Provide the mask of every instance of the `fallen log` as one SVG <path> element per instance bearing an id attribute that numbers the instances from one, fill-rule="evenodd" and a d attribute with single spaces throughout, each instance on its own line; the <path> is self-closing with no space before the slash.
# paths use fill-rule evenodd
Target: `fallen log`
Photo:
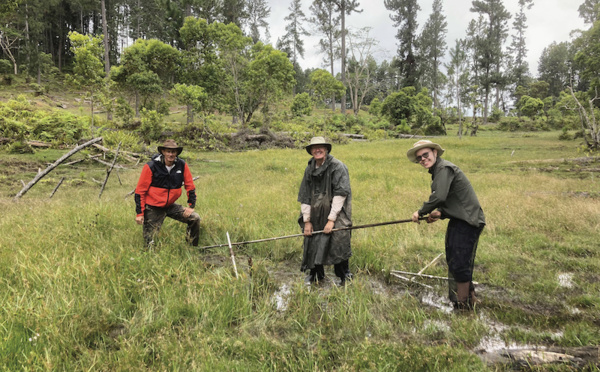
<path id="1" fill-rule="evenodd" d="M 27 144 L 33 147 L 48 148 L 52 146 L 52 144 L 50 143 L 39 141 L 34 140 L 31 140 L 27 141 Z"/>
<path id="2" fill-rule="evenodd" d="M 60 158 L 55 162 L 48 167 L 43 172 L 39 172 L 22 190 L 17 193 L 13 200 L 18 200 L 42 178 L 63 162 L 71 156 L 86 147 L 92 144 L 102 140 L 102 137 L 97 137 L 83 144 L 78 146 Z"/>
<path id="3" fill-rule="evenodd" d="M 113 161 L 110 167 L 107 171 L 106 177 L 102 185 L 101 189 L 99 193 L 98 198 L 101 198 L 101 196 L 104 190 L 106 184 L 110 175 L 110 174 L 115 166 L 115 164 L 117 160 L 121 144 L 121 142 L 119 142 L 118 147 L 117 147 Z"/>

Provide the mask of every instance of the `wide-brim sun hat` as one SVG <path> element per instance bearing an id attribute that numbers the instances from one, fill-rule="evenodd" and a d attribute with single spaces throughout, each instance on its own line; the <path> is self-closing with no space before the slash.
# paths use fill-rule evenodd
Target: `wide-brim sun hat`
<path id="1" fill-rule="evenodd" d="M 311 147 L 317 145 L 322 145 L 326 147 L 329 154 L 331 151 L 332 147 L 331 143 L 327 142 L 324 137 L 319 136 L 317 137 L 313 137 L 310 142 L 309 145 L 305 146 L 306 151 L 311 155 Z"/>
<path id="2" fill-rule="evenodd" d="M 175 141 L 176 140 L 171 139 L 167 139 L 162 145 L 157 146 L 158 152 L 162 154 L 163 149 L 174 149 L 177 151 L 177 155 L 181 154 L 183 147 L 178 146 Z"/>
<path id="3" fill-rule="evenodd" d="M 408 150 L 407 155 L 408 158 L 411 162 L 418 163 L 415 155 L 418 150 L 425 148 L 429 148 L 437 150 L 437 156 L 441 156 L 445 151 L 440 145 L 431 141 L 427 140 L 420 140 L 413 144 L 412 148 Z"/>

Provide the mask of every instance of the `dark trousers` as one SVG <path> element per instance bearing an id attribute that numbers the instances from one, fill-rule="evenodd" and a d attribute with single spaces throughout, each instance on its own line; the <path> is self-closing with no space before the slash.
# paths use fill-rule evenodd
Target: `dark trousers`
<path id="1" fill-rule="evenodd" d="M 456 219 L 450 219 L 447 229 L 445 241 L 446 259 L 448 265 L 449 289 L 449 297 L 452 302 L 457 302 L 456 292 L 457 292 L 456 282 L 462 283 L 467 282 L 471 283 L 469 289 L 474 290 L 472 279 L 474 262 L 480 235 L 485 225 L 483 224 L 477 227 L 473 226 L 462 220 Z"/>
<path id="2" fill-rule="evenodd" d="M 153 242 L 159 231 L 165 218 L 168 217 L 187 224 L 186 240 L 193 246 L 198 246 L 199 241 L 200 223 L 200 216 L 194 211 L 190 216 L 186 217 L 182 216 L 186 208 L 178 204 L 173 204 L 167 207 L 158 207 L 147 205 L 146 204 L 144 214 L 143 235 L 146 245 L 150 246 Z"/>
<path id="3" fill-rule="evenodd" d="M 334 271 L 337 277 L 342 278 L 340 279 L 345 279 L 347 274 L 350 274 L 349 267 L 349 260 L 345 260 L 339 263 L 334 264 Z M 312 270 L 311 268 L 310 274 L 321 280 L 325 277 L 324 269 L 323 265 L 316 265 Z"/>

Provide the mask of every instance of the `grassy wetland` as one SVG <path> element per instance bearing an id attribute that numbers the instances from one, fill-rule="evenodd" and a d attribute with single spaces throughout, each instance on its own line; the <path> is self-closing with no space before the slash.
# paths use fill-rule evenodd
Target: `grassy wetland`
<path id="1" fill-rule="evenodd" d="M 125 195 L 135 187 L 142 165 L 119 171 L 121 185 L 113 172 L 101 199 L 97 198 L 100 186 L 90 179 L 104 180 L 105 166 L 85 164 L 57 168 L 17 202 L 11 198 L 38 170 L 61 156 L 64 151 L 43 149 L 32 155 L 2 155 L 3 179 L 0 195 L 0 370 L 118 371 L 167 370 L 271 370 L 304 371 L 312 370 L 489 371 L 514 369 L 567 371 L 574 370 L 597 371 L 600 336 L 600 183 L 597 158 L 590 163 L 568 160 L 583 157 L 574 141 L 558 141 L 558 132 L 510 133 L 481 130 L 478 137 L 441 137 L 436 140 L 447 150 L 443 157 L 457 164 L 469 177 L 484 209 L 488 223 L 480 239 L 474 275 L 482 303 L 473 314 L 452 313 L 446 299 L 447 283 L 429 279 L 416 280 L 432 288 L 394 278 L 390 270 L 417 272 L 443 251 L 446 220 L 431 224 L 401 224 L 353 231 L 351 269 L 356 275 L 351 286 L 335 287 L 331 268 L 326 268 L 330 280 L 318 287 L 305 287 L 300 269 L 301 237 L 249 245 L 235 250 L 240 278 L 235 279 L 227 247 L 200 252 L 184 243 L 184 226 L 167 218 L 154 252 L 142 250 L 141 228 L 134 223 L 134 199 Z M 299 233 L 296 196 L 304 167 L 309 158 L 304 150 L 277 149 L 233 153 L 184 151 L 183 155 L 197 179 L 198 211 L 202 218 L 201 246 L 225 243 L 228 231 L 233 242 Z M 405 154 L 414 139 L 334 144 L 332 153 L 349 167 L 353 193 L 353 220 L 355 225 L 409 218 L 429 194 L 430 176 L 424 169 L 407 161 Z M 560 362 L 512 363 L 500 354 L 509 349 L 539 351 L 577 356 Z M 425 274 L 446 276 L 446 266 L 443 258 L 426 270 Z M 52 199 L 47 198 L 62 175 L 68 177 Z"/>

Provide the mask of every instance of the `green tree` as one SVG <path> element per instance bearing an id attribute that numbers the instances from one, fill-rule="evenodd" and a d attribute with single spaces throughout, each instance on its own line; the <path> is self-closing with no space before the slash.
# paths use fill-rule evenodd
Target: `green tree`
<path id="1" fill-rule="evenodd" d="M 512 37 L 512 42 L 509 48 L 513 60 L 512 73 L 512 81 L 517 86 L 524 86 L 528 85 L 530 80 L 529 73 L 529 67 L 526 60 L 528 48 L 527 50 L 525 31 L 528 29 L 527 22 L 527 17 L 524 10 L 530 10 L 533 5 L 533 0 L 519 0 L 519 11 L 515 16 L 513 24 L 514 35 Z"/>
<path id="2" fill-rule="evenodd" d="M 432 12 L 429 17 L 419 38 L 419 53 L 422 61 L 421 70 L 422 86 L 426 87 L 432 92 L 434 107 L 439 108 L 440 106 L 438 96 L 442 87 L 442 83 L 445 79 L 440 69 L 447 47 L 445 39 L 447 32 L 447 25 L 446 18 L 443 14 L 442 0 L 434 0 Z"/>
<path id="3" fill-rule="evenodd" d="M 284 52 L 275 49 L 269 45 L 264 45 L 259 42 L 253 46 L 251 53 L 251 58 L 245 74 L 246 78 L 243 86 L 245 106 L 243 106 L 245 110 L 244 114 L 245 118 L 244 123 L 250 122 L 252 116 L 257 109 L 262 106 L 261 110 L 265 121 L 265 125 L 268 125 L 270 109 L 272 105 L 286 93 L 288 93 L 295 84 L 294 75 L 294 68 Z"/>
<path id="4" fill-rule="evenodd" d="M 334 63 L 340 54 L 340 49 L 336 44 L 340 37 L 341 32 L 339 27 L 340 15 L 336 15 L 335 6 L 331 1 L 323 0 L 314 0 L 310 7 L 312 15 L 309 21 L 316 27 L 316 33 L 322 37 L 319 41 L 320 52 L 325 55 L 323 62 L 328 65 L 332 76 L 334 75 Z M 331 110 L 335 111 L 336 96 L 331 96 Z"/>
<path id="5" fill-rule="evenodd" d="M 417 12 L 421 9 L 417 0 L 383 0 L 387 9 L 394 13 L 389 16 L 394 22 L 394 26 L 398 28 L 396 36 L 399 42 L 397 54 L 398 56 L 397 62 L 402 80 L 401 86 L 405 87 L 412 86 L 417 87 L 419 80 L 418 62 L 415 54 L 418 24 L 417 21 Z"/>
<path id="6" fill-rule="evenodd" d="M 356 0 L 324 0 L 330 2 L 335 5 L 336 8 L 340 15 L 341 49 L 341 80 L 343 85 L 347 87 L 346 74 L 346 36 L 347 32 L 346 23 L 346 16 L 352 14 L 353 11 L 359 13 L 363 11 L 358 9 L 360 3 Z M 346 94 L 343 94 L 341 98 L 341 113 L 345 115 L 346 109 Z"/>
<path id="7" fill-rule="evenodd" d="M 549 94 L 555 97 L 559 97 L 561 93 L 570 82 L 572 74 L 571 73 L 571 67 L 572 61 L 570 60 L 569 45 L 568 41 L 559 43 L 554 42 L 543 50 L 539 60 L 538 67 L 539 80 L 547 82 L 549 85 Z"/>
<path id="8" fill-rule="evenodd" d="M 316 69 L 310 76 L 310 87 L 313 91 L 318 100 L 325 101 L 323 100 L 339 97 L 345 93 L 345 89 L 342 83 L 338 80 L 333 77 L 330 73 L 325 70 L 321 69 Z"/>
<path id="9" fill-rule="evenodd" d="M 202 87 L 194 85 L 176 84 L 170 92 L 177 100 L 181 104 L 191 107 L 191 110 L 188 110 L 187 123 L 188 124 L 194 123 L 194 114 L 205 110 L 207 100 L 208 96 Z"/>
<path id="10" fill-rule="evenodd" d="M 111 76 L 121 88 L 128 92 L 134 93 L 135 101 L 136 116 L 139 117 L 140 109 L 140 98 L 143 98 L 143 104 L 145 107 L 152 96 L 160 94 L 166 88 L 168 89 L 172 83 L 179 60 L 180 54 L 175 48 L 160 41 L 155 39 L 148 40 L 138 39 L 133 45 L 125 49 L 121 57 L 121 65 L 111 68 Z"/>
<path id="11" fill-rule="evenodd" d="M 98 37 L 83 35 L 76 32 L 72 32 L 68 35 L 72 45 L 71 49 L 75 57 L 75 65 L 73 69 L 73 75 L 69 80 L 78 87 L 85 90 L 90 101 L 91 113 L 91 120 L 92 128 L 94 125 L 94 104 L 100 90 L 104 87 L 104 67 L 102 62 L 103 50 L 103 36 Z"/>
<path id="12" fill-rule="evenodd" d="M 399 131 L 407 133 L 410 129 L 416 130 L 419 129 L 431 134 L 443 132 L 443 129 L 439 128 L 439 118 L 434 118 L 431 110 L 432 104 L 432 100 L 429 96 L 428 90 L 424 88 L 417 94 L 415 87 L 405 87 L 399 91 L 391 94 L 385 99 L 381 107 L 381 114 L 387 118 L 391 124 L 395 126 Z"/>
<path id="13" fill-rule="evenodd" d="M 311 98 L 308 93 L 304 92 L 296 95 L 292 103 L 291 108 L 292 115 L 297 117 L 306 116 L 310 116 L 312 112 L 313 103 Z"/>
<path id="14" fill-rule="evenodd" d="M 580 17 L 584 19 L 585 23 L 592 24 L 596 22 L 600 17 L 600 0 L 586 0 L 579 6 L 578 10 Z"/>
<path id="15" fill-rule="evenodd" d="M 499 102 L 500 90 L 504 83 L 504 78 L 501 73 L 501 69 L 504 55 L 502 48 L 504 42 L 508 35 L 508 28 L 507 23 L 511 16 L 504 6 L 501 0 L 473 0 L 472 4 L 471 11 L 487 18 L 484 33 L 479 35 L 475 40 L 475 48 L 478 50 L 477 55 L 478 57 L 477 62 L 482 72 L 479 78 L 478 84 L 482 87 L 484 94 L 484 99 L 483 122 L 486 123 L 489 111 L 489 101 L 492 88 L 496 86 L 496 105 L 499 106 Z"/>
<path id="16" fill-rule="evenodd" d="M 247 6 L 248 18 L 249 33 L 254 43 L 261 41 L 260 28 L 263 28 L 265 31 L 265 37 L 263 41 L 266 43 L 270 39 L 269 30 L 269 26 L 266 20 L 270 15 L 272 9 L 267 6 L 267 2 L 264 0 L 248 0 Z"/>
<path id="17" fill-rule="evenodd" d="M 461 40 L 457 40 L 454 48 L 449 51 L 450 62 L 446 66 L 449 79 L 449 89 L 451 89 L 453 93 L 451 96 L 455 99 L 457 110 L 459 125 L 458 133 L 460 138 L 462 138 L 463 129 L 462 114 L 463 109 L 462 104 L 463 100 L 468 93 L 469 81 L 468 56 L 466 50 L 465 43 Z"/>
<path id="18" fill-rule="evenodd" d="M 295 70 L 303 71 L 299 69 L 298 60 L 298 56 L 304 57 L 304 42 L 301 37 L 310 35 L 303 25 L 308 20 L 302 9 L 300 0 L 292 0 L 292 1 L 288 9 L 291 12 L 283 19 L 289 23 L 286 26 L 286 33 L 278 43 L 277 47 L 288 52 L 288 56 L 295 67 L 298 66 Z M 294 95 L 296 91 L 296 87 L 294 85 Z M 299 80 L 296 74 L 296 80 Z"/>
<path id="19" fill-rule="evenodd" d="M 524 115 L 532 119 L 534 119 L 543 112 L 544 104 L 542 100 L 538 98 L 534 98 L 527 95 L 522 96 L 517 105 L 517 109 Z"/>

